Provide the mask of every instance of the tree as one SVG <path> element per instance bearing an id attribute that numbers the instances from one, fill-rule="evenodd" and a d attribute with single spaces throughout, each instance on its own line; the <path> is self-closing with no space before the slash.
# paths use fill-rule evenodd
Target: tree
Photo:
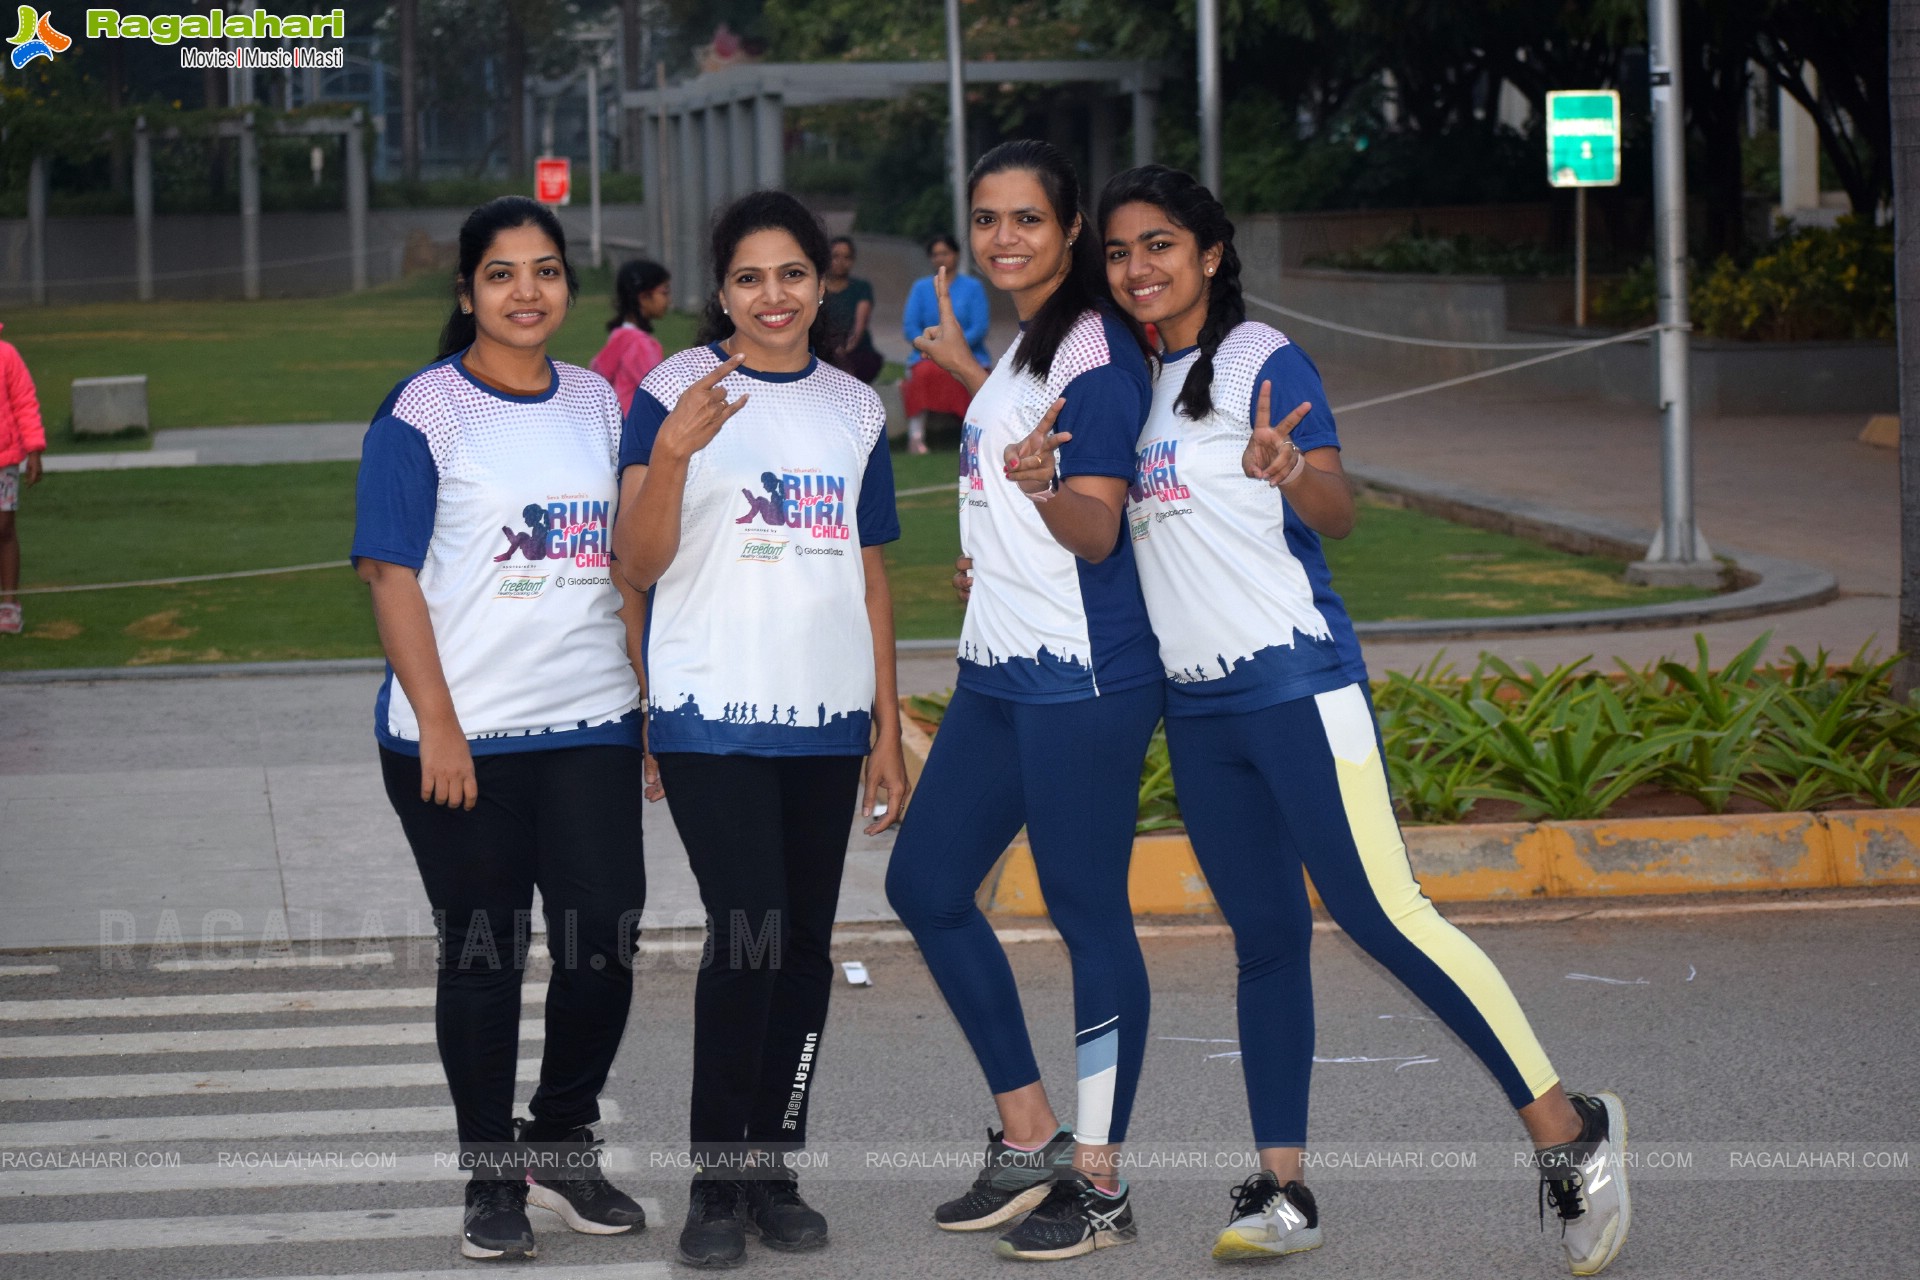
<path id="1" fill-rule="evenodd" d="M 1886 0 L 1770 0 L 1753 47 L 1754 57 L 1769 69 L 1777 84 L 1813 116 L 1823 149 L 1847 193 L 1855 216 L 1871 220 L 1891 191 L 1891 146 L 1889 100 L 1889 10 Z M 1805 71 L 1810 68 L 1817 73 L 1817 92 L 1806 85 Z"/>
<path id="2" fill-rule="evenodd" d="M 1891 0 L 1889 27 L 1889 134 L 1895 215 L 1898 346 L 1900 370 L 1901 585 L 1897 647 L 1905 656 L 1894 672 L 1895 688 L 1904 697 L 1920 686 L 1920 1 Z"/>

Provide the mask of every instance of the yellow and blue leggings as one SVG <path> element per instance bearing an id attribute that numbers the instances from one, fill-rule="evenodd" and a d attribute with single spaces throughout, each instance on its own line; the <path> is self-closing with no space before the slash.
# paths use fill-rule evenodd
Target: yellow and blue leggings
<path id="1" fill-rule="evenodd" d="M 1556 1075 L 1505 980 L 1483 951 L 1438 913 L 1413 876 L 1392 804 L 1371 705 L 1363 685 L 1353 685 L 1250 712 L 1211 716 L 1169 716 L 1167 735 L 1176 790 L 1198 861 L 1234 934 L 1239 967 L 1238 1006 L 1242 1061 L 1257 1146 L 1303 1146 L 1313 1050 L 1313 1015 L 1309 957 L 1312 918 L 1300 869 L 1305 868 L 1335 922 L 1434 1012 L 1483 1061 L 1516 1109 L 1529 1104 L 1557 1083 Z"/>

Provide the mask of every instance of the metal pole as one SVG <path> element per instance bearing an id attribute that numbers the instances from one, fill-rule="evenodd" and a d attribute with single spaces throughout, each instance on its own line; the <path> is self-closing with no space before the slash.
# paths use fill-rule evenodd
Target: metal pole
<path id="1" fill-rule="evenodd" d="M 597 68 L 593 60 L 589 60 L 586 69 L 589 186 L 590 196 L 590 262 L 596 269 L 603 264 L 601 207 L 600 126 Z"/>
<path id="2" fill-rule="evenodd" d="M 1687 222 L 1686 215 L 1684 109 L 1678 0 L 1649 0 L 1650 65 L 1655 151 L 1654 157 L 1656 257 L 1659 299 L 1658 318 L 1665 327 L 1658 335 L 1660 400 L 1662 412 L 1662 513 L 1660 537 L 1648 560 L 1681 568 L 1695 562 L 1689 375 Z"/>
<path id="3" fill-rule="evenodd" d="M 247 112 L 242 122 L 239 140 L 239 174 L 241 237 L 242 290 L 244 298 L 252 300 L 260 298 L 260 225 L 261 221 L 258 144 L 253 113 Z"/>
<path id="4" fill-rule="evenodd" d="M 948 77 L 951 208 L 954 236 L 961 247 L 960 260 L 964 271 L 970 242 L 966 178 L 968 170 L 967 158 L 963 52 L 958 0 L 945 0 L 945 9 Z"/>
<path id="5" fill-rule="evenodd" d="M 1221 80 L 1218 0 L 1197 0 L 1198 75 L 1201 155 L 1201 181 L 1218 199 L 1221 189 Z"/>
<path id="6" fill-rule="evenodd" d="M 48 168 L 44 156 L 37 153 L 30 160 L 27 197 L 29 230 L 29 263 L 30 300 L 36 305 L 44 305 L 47 301 L 46 272 L 47 238 Z"/>
<path id="7" fill-rule="evenodd" d="M 369 281 L 368 226 L 369 190 L 362 131 L 365 120 L 363 113 L 357 108 L 351 115 L 345 139 L 345 183 L 351 257 L 351 285 L 355 292 L 367 289 Z"/>
<path id="8" fill-rule="evenodd" d="M 154 294 L 153 265 L 153 223 L 154 211 L 151 139 L 146 117 L 141 116 L 135 121 L 132 187 L 135 225 L 135 269 L 137 296 L 140 301 L 152 301 Z"/>
<path id="9" fill-rule="evenodd" d="M 657 208 L 659 235 L 658 258 L 665 264 L 677 264 L 677 249 L 673 238 L 672 189 L 668 179 L 672 152 L 669 140 L 668 117 L 665 104 L 666 86 L 665 64 L 656 61 L 655 84 L 657 118 L 657 139 L 655 173 L 649 176 L 652 182 L 651 197 Z"/>
<path id="10" fill-rule="evenodd" d="M 1588 268 L 1588 202 L 1587 187 L 1576 187 L 1576 229 L 1575 321 L 1577 326 L 1583 328 L 1587 326 Z"/>

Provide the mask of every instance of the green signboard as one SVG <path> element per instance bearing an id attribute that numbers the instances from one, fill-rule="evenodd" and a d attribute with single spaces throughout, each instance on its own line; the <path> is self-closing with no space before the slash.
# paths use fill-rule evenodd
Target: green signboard
<path id="1" fill-rule="evenodd" d="M 1546 128 L 1549 182 L 1556 187 L 1612 186 L 1620 183 L 1621 163 L 1621 110 L 1619 93 L 1612 90 L 1553 91 L 1546 94 Z"/>

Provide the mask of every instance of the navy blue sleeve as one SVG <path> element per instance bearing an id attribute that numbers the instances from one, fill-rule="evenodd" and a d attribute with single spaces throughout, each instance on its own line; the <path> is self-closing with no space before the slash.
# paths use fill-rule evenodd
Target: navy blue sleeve
<path id="1" fill-rule="evenodd" d="M 653 445 L 669 411 L 658 399 L 644 389 L 637 389 L 622 426 L 617 468 L 622 474 L 629 465 L 648 465 Z"/>
<path id="2" fill-rule="evenodd" d="M 1131 480 L 1135 474 L 1135 446 L 1151 405 L 1151 388 L 1146 375 L 1144 363 L 1136 353 L 1131 359 L 1140 366 L 1138 370 L 1113 362 L 1077 375 L 1061 393 L 1066 402 L 1053 430 L 1071 433 L 1074 438 L 1059 448 L 1059 473 L 1063 478 L 1078 475 L 1099 475 Z"/>
<path id="3" fill-rule="evenodd" d="M 863 547 L 879 545 L 899 540 L 901 531 L 897 513 L 894 476 L 888 441 L 883 431 L 870 450 L 863 473 L 856 513 L 860 543 Z"/>
<path id="4" fill-rule="evenodd" d="M 1322 447 L 1340 447 L 1335 422 L 1316 366 L 1303 350 L 1290 342 L 1276 350 L 1265 362 L 1253 382 L 1247 414 L 1250 423 L 1258 406 L 1260 385 L 1264 382 L 1272 382 L 1271 421 L 1280 421 L 1303 401 L 1312 403 L 1312 410 L 1294 429 L 1290 439 L 1303 452 Z"/>
<path id="5" fill-rule="evenodd" d="M 418 570 L 424 565 L 434 529 L 439 477 L 427 440 L 420 431 L 396 417 L 386 415 L 375 419 L 365 436 L 356 484 L 356 519 L 351 555 L 355 561 L 370 558 Z"/>

